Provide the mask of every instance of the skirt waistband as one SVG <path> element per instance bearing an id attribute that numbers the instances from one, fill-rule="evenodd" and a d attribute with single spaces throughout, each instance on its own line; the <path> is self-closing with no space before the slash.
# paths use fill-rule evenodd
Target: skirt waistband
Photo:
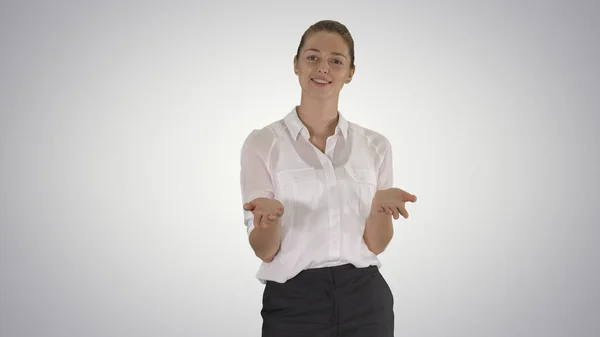
<path id="1" fill-rule="evenodd" d="M 352 264 L 345 264 L 337 266 L 305 269 L 292 278 L 285 282 L 288 286 L 299 285 L 305 285 L 309 284 L 326 286 L 328 284 L 333 286 L 345 283 L 350 280 L 362 277 L 366 274 L 374 274 L 379 273 L 378 267 L 373 265 L 366 267 L 357 267 Z M 276 282 L 267 281 L 267 284 Z"/>

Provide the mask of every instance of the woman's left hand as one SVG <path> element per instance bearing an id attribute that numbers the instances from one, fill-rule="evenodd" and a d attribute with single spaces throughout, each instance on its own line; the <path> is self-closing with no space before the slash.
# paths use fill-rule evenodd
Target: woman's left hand
<path id="1" fill-rule="evenodd" d="M 389 215 L 393 215 L 394 219 L 398 219 L 401 214 L 405 219 L 409 216 L 405 206 L 406 202 L 416 202 L 417 198 L 416 196 L 401 189 L 397 188 L 390 188 L 383 190 L 379 190 L 376 192 L 371 205 L 371 214 L 380 214 L 384 213 Z"/>

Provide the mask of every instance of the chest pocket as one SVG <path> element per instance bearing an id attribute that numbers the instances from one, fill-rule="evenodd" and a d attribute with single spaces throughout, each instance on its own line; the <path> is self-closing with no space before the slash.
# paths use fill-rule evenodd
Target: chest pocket
<path id="1" fill-rule="evenodd" d="M 366 218 L 370 211 L 372 200 L 376 192 L 377 178 L 375 171 L 373 169 L 349 167 L 346 167 L 345 170 L 347 174 L 347 182 L 345 191 L 347 197 L 346 201 L 351 208 L 361 216 Z"/>
<path id="2" fill-rule="evenodd" d="M 312 168 L 298 169 L 281 171 L 277 174 L 278 192 L 277 199 L 284 205 L 286 214 L 290 215 L 296 213 L 306 213 L 316 209 L 323 197 L 324 191 L 323 185 L 318 178 L 317 171 Z"/>

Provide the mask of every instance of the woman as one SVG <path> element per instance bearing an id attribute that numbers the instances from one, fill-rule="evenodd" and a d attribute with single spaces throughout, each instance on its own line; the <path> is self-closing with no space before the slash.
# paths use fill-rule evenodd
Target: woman
<path id="1" fill-rule="evenodd" d="M 370 336 L 394 336 L 393 294 L 379 271 L 380 264 L 377 255 L 383 252 L 393 235 L 392 219 L 408 216 L 404 203 L 416 201 L 416 197 L 393 186 L 392 153 L 390 144 L 384 136 L 346 120 L 338 110 L 338 99 L 342 87 L 351 81 L 355 71 L 353 39 L 345 26 L 339 22 L 327 20 L 314 23 L 303 35 L 294 60 L 294 70 L 298 77 L 302 92 L 300 103 L 282 119 L 274 122 L 259 130 L 253 130 L 244 142 L 241 158 L 241 187 L 250 244 L 255 253 L 263 262 L 256 277 L 264 284 L 262 336 Z"/>

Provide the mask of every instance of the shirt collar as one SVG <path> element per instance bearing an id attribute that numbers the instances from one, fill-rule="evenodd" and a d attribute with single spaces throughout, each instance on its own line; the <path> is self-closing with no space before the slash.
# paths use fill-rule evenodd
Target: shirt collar
<path id="1" fill-rule="evenodd" d="M 307 129 L 298 116 L 297 111 L 297 107 L 296 105 L 288 115 L 284 118 L 284 122 L 288 129 L 293 139 L 297 139 L 298 135 L 303 132 L 306 132 L 306 136 L 308 139 L 308 131 Z M 347 138 L 348 130 L 348 122 L 342 114 L 338 112 L 339 117 L 337 127 L 336 125 L 335 133 L 340 132 L 345 139 Z"/>

